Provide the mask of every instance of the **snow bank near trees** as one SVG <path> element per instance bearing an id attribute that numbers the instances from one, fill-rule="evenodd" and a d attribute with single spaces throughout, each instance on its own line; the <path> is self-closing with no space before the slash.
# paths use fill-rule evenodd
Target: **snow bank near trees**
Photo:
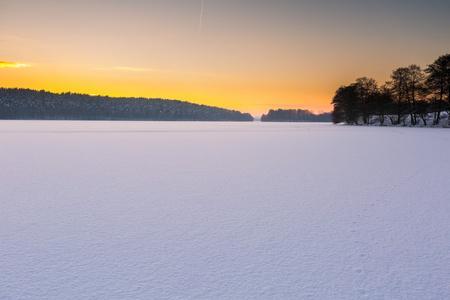
<path id="1" fill-rule="evenodd" d="M 422 128 L 336 126 L 329 124 L 287 123 L 77 122 L 1 121 L 0 126 L 0 192 L 0 277 L 1 297 L 7 299 L 450 299 L 450 207 L 447 168 L 449 161 L 450 136 L 447 130 Z"/>
<path id="2" fill-rule="evenodd" d="M 446 128 L 450 128 L 450 123 L 449 118 L 447 112 L 441 112 L 438 125 L 433 123 L 436 119 L 434 113 L 427 113 L 422 116 L 417 118 L 417 122 L 415 125 L 411 125 L 411 120 L 410 116 L 404 116 L 400 119 L 400 123 L 398 124 L 397 119 L 398 117 L 393 115 L 375 116 L 371 116 L 368 121 L 367 124 L 363 124 L 363 120 L 359 120 L 357 125 L 372 126 L 390 126 L 403 127 L 407 126 L 412 127 L 423 127 Z"/>

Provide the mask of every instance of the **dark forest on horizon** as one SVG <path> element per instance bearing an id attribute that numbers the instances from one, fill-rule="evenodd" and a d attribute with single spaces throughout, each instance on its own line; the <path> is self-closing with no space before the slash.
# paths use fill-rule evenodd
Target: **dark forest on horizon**
<path id="1" fill-rule="evenodd" d="M 331 117 L 331 113 L 327 113 L 315 114 L 308 110 L 298 109 L 281 109 L 275 110 L 271 109 L 268 113 L 261 116 L 261 121 L 264 122 L 330 122 L 332 121 Z"/>
<path id="2" fill-rule="evenodd" d="M 183 101 L 154 98 L 123 98 L 104 96 L 93 96 L 85 94 L 67 93 L 58 94 L 45 91 L 39 91 L 28 89 L 6 88 L 0 88 L 0 119 L 37 120 L 125 120 L 160 121 L 253 121 L 253 117 L 249 114 L 217 107 L 197 104 Z"/>
<path id="3" fill-rule="evenodd" d="M 424 69 L 417 65 L 413 64 L 407 67 L 401 67 L 394 70 L 390 76 L 391 80 L 380 87 L 373 78 L 360 77 L 352 84 L 339 87 L 336 91 L 332 103 L 333 107 L 332 116 L 333 123 L 362 124 L 368 125 L 372 124 L 385 125 L 389 122 L 393 125 L 427 126 L 432 125 L 438 125 L 450 115 L 450 54 L 445 54 L 438 58 Z"/>

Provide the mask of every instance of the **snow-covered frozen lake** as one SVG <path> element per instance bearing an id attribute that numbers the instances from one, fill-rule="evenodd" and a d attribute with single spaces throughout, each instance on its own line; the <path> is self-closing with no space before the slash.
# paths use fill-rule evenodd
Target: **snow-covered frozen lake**
<path id="1" fill-rule="evenodd" d="M 450 135 L 449 129 L 353 127 L 305 123 L 78 122 L 66 121 L 0 121 L 0 299 L 450 299 L 450 187 L 448 178 Z"/>

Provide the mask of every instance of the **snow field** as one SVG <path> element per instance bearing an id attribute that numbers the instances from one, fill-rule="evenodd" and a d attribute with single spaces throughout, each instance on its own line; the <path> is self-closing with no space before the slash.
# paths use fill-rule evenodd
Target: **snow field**
<path id="1" fill-rule="evenodd" d="M 429 128 L 390 128 L 339 126 L 327 124 L 276 123 L 133 122 L 1 121 L 0 129 L 0 298 L 11 299 L 450 299 L 450 253 L 449 188 L 446 169 L 449 164 L 450 135 L 447 129 Z"/>

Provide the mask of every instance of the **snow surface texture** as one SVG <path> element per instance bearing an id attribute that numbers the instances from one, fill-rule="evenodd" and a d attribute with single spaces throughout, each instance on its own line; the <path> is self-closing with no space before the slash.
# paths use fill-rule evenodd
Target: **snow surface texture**
<path id="1" fill-rule="evenodd" d="M 448 178 L 450 135 L 449 129 L 336 126 L 327 124 L 276 123 L 100 122 L 43 121 L 0 121 L 0 299 L 450 299 L 450 190 Z"/>

